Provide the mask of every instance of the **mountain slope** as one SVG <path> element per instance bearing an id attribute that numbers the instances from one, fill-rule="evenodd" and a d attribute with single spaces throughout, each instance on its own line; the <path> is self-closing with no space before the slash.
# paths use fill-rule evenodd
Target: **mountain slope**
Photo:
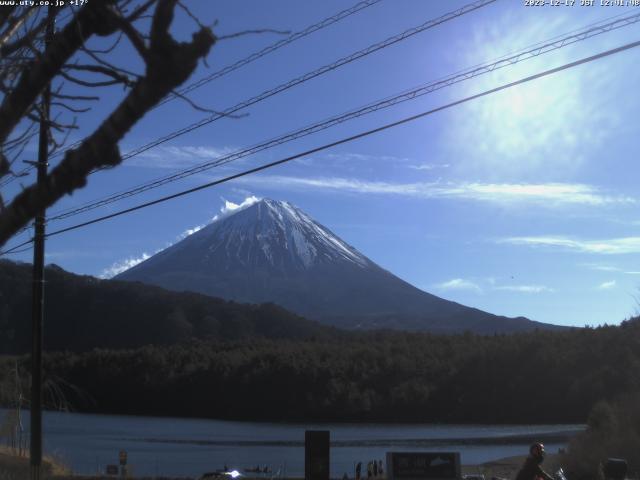
<path id="1" fill-rule="evenodd" d="M 522 318 L 512 319 L 497 316 L 442 299 L 418 289 L 380 267 L 300 210 L 289 203 L 265 199 L 211 224 L 180 242 L 117 276 L 121 280 L 131 280 L 158 285 L 169 289 L 193 291 L 237 301 L 254 303 L 273 302 L 308 318 L 347 328 L 391 328 L 449 333 L 468 330 L 480 333 L 510 332 L 552 327 Z"/>
<path id="2" fill-rule="evenodd" d="M 44 343 L 47 350 L 85 351 L 95 348 L 132 348 L 150 344 L 168 345 L 193 339 L 222 340 L 241 340 L 261 338 L 289 339 L 321 338 L 337 334 L 334 330 L 299 317 L 273 304 L 257 305 L 242 305 L 196 293 L 168 291 L 155 286 L 135 284 L 72 274 L 54 266 L 48 266 L 46 271 Z M 31 265 L 0 260 L 0 354 L 28 352 L 31 344 Z"/>

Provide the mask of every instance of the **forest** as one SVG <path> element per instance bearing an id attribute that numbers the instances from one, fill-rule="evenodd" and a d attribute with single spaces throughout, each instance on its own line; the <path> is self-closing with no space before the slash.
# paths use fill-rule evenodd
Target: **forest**
<path id="1" fill-rule="evenodd" d="M 332 338 L 284 339 L 253 339 L 228 342 L 195 340 L 173 345 L 149 345 L 134 349 L 96 349 L 82 353 L 50 352 L 45 359 L 47 380 L 56 402 L 77 411 L 151 415 L 190 416 L 227 419 L 293 421 L 299 420 L 466 423 L 584 423 L 594 405 L 640 390 L 640 319 L 634 319 L 612 326 L 555 332 L 540 331 L 511 335 L 481 336 L 469 334 L 446 336 L 385 331 L 355 332 Z M 3 357 L 0 366 L 6 384 L 11 382 L 11 372 L 16 360 L 23 371 L 28 367 L 28 357 Z"/>
<path id="2" fill-rule="evenodd" d="M 585 422 L 594 405 L 640 391 L 640 319 L 631 319 L 619 325 L 499 335 L 456 334 L 445 335 L 387 330 L 347 331 L 319 325 L 271 304 L 245 305 L 187 292 L 172 292 L 138 283 L 103 280 L 69 273 L 51 265 L 47 270 L 47 321 L 45 325 L 45 388 L 49 407 L 88 412 L 205 417 L 223 419 L 264 420 L 497 423 Z M 20 391 L 28 399 L 29 325 L 30 266 L 0 260 L 0 355 L 0 404 L 13 407 Z"/>
<path id="3" fill-rule="evenodd" d="M 241 304 L 190 292 L 174 292 L 136 282 L 119 282 L 72 274 L 54 265 L 46 268 L 46 314 L 44 340 L 44 349 L 52 351 L 87 351 L 96 348 L 133 348 L 149 344 L 167 345 L 185 341 L 193 338 L 227 340 L 254 338 L 301 338 L 339 334 L 336 330 L 305 319 L 272 304 L 254 305 Z M 0 354 L 19 354 L 31 351 L 31 265 L 0 260 Z"/>

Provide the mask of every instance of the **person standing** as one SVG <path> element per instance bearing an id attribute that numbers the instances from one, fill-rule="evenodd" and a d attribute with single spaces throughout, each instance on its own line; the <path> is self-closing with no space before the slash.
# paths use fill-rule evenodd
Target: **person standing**
<path id="1" fill-rule="evenodd" d="M 540 466 L 544 460 L 545 454 L 544 445 L 541 443 L 534 443 L 529 450 L 530 453 L 522 467 L 516 476 L 516 480 L 554 480 L 552 476 L 545 472 Z"/>
<path id="2" fill-rule="evenodd" d="M 356 465 L 355 470 L 355 480 L 360 480 L 361 478 L 361 472 L 362 462 L 358 462 Z"/>

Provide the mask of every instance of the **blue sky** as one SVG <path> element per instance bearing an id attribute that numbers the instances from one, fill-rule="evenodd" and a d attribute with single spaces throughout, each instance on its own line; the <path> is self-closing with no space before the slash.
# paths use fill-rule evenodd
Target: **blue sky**
<path id="1" fill-rule="evenodd" d="M 640 271 L 640 225 L 637 159 L 640 97 L 639 48 L 470 102 L 393 129 L 158 206 L 48 239 L 46 260 L 76 273 L 105 276 L 165 248 L 221 212 L 253 196 L 289 200 L 383 267 L 420 288 L 439 296 L 494 313 L 566 325 L 617 323 L 636 313 Z M 246 116 L 222 119 L 131 159 L 118 168 L 91 176 L 88 186 L 49 209 L 51 214 L 266 140 L 347 111 L 616 16 L 638 13 L 633 7 L 567 6 L 526 7 L 522 0 L 499 0 L 273 97 L 246 110 Z M 381 40 L 466 5 L 465 1 L 384 0 L 344 20 L 313 34 L 191 93 L 192 99 L 219 111 Z M 85 214 L 50 224 L 49 230 L 61 228 L 318 146 L 599 52 L 640 39 L 640 24 L 634 24 L 398 105 Z M 214 30 L 219 36 L 261 27 L 296 32 L 356 3 L 345 1 L 224 1 L 192 1 L 187 3 L 203 23 L 218 22 Z M 123 153 L 206 116 L 178 100 L 152 111 L 121 143 Z M 273 33 L 221 40 L 190 81 L 196 80 L 280 39 Z M 90 132 L 122 95 L 121 89 L 106 89 L 103 100 L 84 116 L 76 139 Z M 175 34 L 184 39 L 197 28 L 185 15 L 177 16 Z M 117 52 L 118 60 L 133 69 L 139 64 L 125 46 Z M 3 192 L 10 197 L 20 186 L 15 181 Z M 29 252 L 10 257 L 30 262 Z M 26 234 L 15 238 L 8 246 L 28 238 Z"/>

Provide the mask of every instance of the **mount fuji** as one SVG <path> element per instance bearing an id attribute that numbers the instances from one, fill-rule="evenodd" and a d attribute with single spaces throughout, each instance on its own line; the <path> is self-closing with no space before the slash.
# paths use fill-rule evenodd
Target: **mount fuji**
<path id="1" fill-rule="evenodd" d="M 418 289 L 379 266 L 299 209 L 288 202 L 263 199 L 214 222 L 179 242 L 115 277 L 119 280 L 139 281 L 178 291 L 188 290 L 243 303 L 275 303 L 310 319 L 345 328 L 383 328 L 451 333 L 466 331 L 488 334 L 558 327 L 521 318 L 501 317 L 443 299 Z"/>

